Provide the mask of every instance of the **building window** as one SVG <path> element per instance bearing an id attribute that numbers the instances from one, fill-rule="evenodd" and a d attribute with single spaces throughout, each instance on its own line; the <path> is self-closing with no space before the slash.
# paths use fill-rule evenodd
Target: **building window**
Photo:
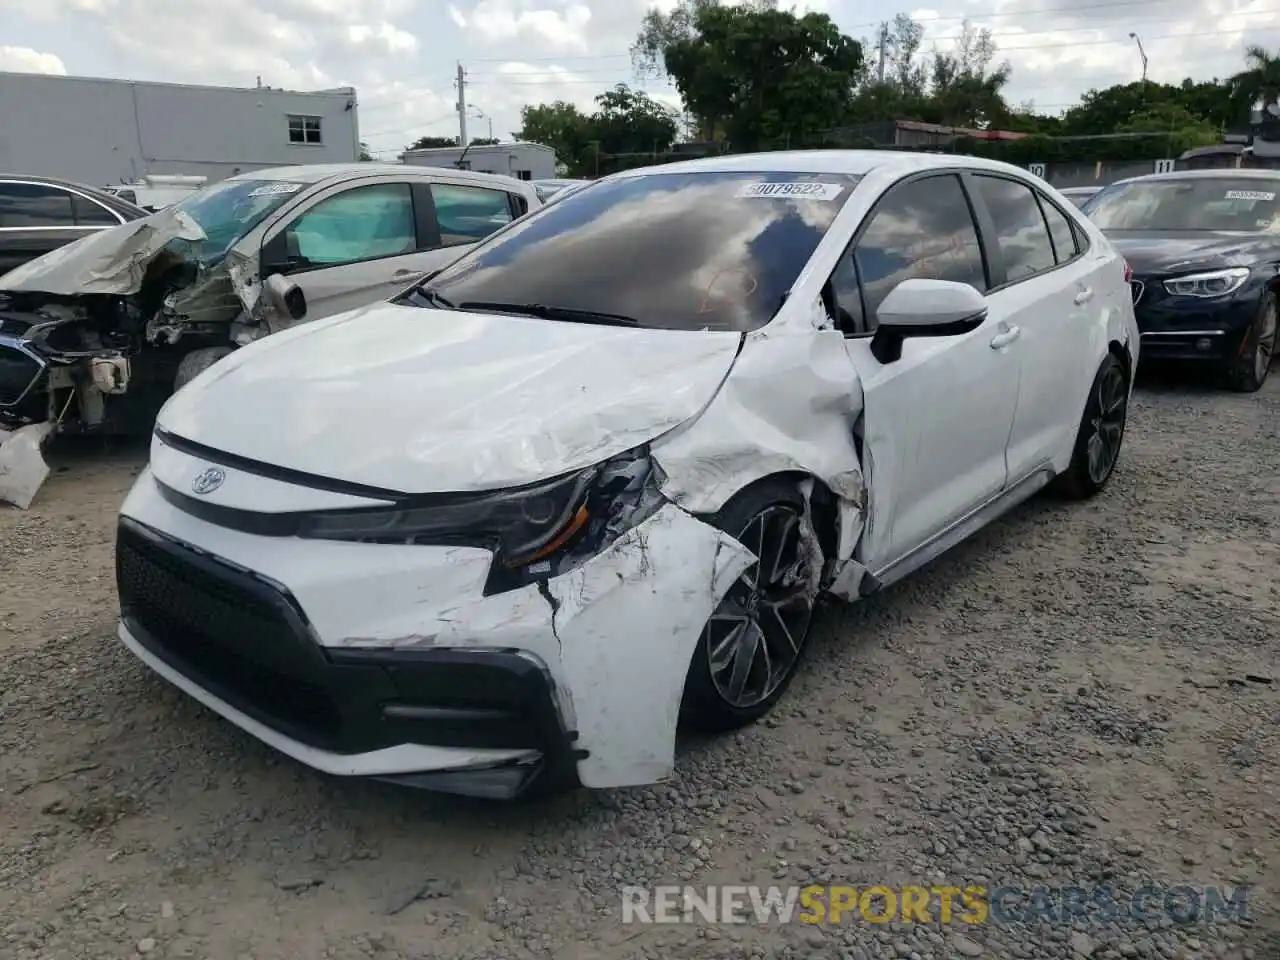
<path id="1" fill-rule="evenodd" d="M 322 143 L 321 130 L 321 117 L 290 115 L 288 121 L 289 142 L 295 144 L 318 145 Z"/>
<path id="2" fill-rule="evenodd" d="M 516 172 L 518 180 L 527 181 L 532 181 L 532 170 L 517 170 Z"/>

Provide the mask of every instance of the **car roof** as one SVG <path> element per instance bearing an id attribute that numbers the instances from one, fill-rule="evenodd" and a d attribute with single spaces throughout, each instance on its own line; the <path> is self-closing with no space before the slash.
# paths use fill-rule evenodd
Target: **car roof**
<path id="1" fill-rule="evenodd" d="M 1077 186 L 1075 187 L 1067 187 L 1059 188 L 1058 192 L 1064 195 L 1092 193 L 1098 192 L 1103 188 L 1100 186 Z"/>
<path id="2" fill-rule="evenodd" d="M 998 161 L 972 156 L 944 154 L 927 154 L 888 150 L 796 150 L 706 157 L 635 169 L 614 174 L 608 179 L 641 176 L 652 176 L 667 173 L 721 172 L 766 173 L 800 173 L 864 175 L 874 170 L 897 170 L 906 173 L 916 170 L 958 168 L 983 169 L 1002 172 L 1018 172 L 1026 177 L 1027 170 Z"/>
<path id="3" fill-rule="evenodd" d="M 413 164 L 395 164 L 371 162 L 356 162 L 283 166 L 242 172 L 227 179 L 234 180 L 292 181 L 312 184 L 334 179 L 364 175 L 393 175 L 427 179 L 433 176 L 447 175 L 450 179 L 492 184 L 500 183 L 508 187 L 513 183 L 524 186 L 524 182 L 509 176 L 456 169 L 449 167 L 436 167 Z"/>
<path id="4" fill-rule="evenodd" d="M 1214 168 L 1207 169 L 1176 171 L 1165 173 L 1141 175 L 1117 181 L 1113 185 L 1137 182 L 1159 181 L 1233 179 L 1280 180 L 1280 170 L 1245 168 Z"/>
<path id="5" fill-rule="evenodd" d="M 26 181 L 32 183 L 69 188 L 84 194 L 122 215 L 136 219 L 147 216 L 147 211 L 136 205 L 122 198 L 98 188 L 75 181 L 39 175 L 10 173 L 0 172 L 0 180 Z"/>

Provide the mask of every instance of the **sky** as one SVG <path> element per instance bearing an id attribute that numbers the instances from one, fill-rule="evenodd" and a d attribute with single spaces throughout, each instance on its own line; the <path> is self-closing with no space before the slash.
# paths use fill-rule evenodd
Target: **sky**
<path id="1" fill-rule="evenodd" d="M 676 92 L 662 80 L 637 81 L 628 52 L 646 8 L 671 8 L 671 0 L 455 0 L 0 0 L 0 70 L 238 86 L 266 85 L 304 90 L 354 85 L 358 95 L 361 137 L 380 158 L 389 159 L 421 135 L 457 136 L 455 70 L 460 60 L 467 74 L 468 135 L 507 138 L 520 127 L 520 106 L 564 98 L 590 110 L 598 92 L 626 82 L 676 106 Z M 1007 97 L 1014 104 L 1032 101 L 1040 112 L 1057 113 L 1077 102 L 1083 90 L 1141 79 L 1143 62 L 1131 33 L 1137 33 L 1148 58 L 1148 78 L 1166 82 L 1227 76 L 1239 70 L 1248 43 L 1280 50 L 1280 0 L 960 0 L 942 9 L 892 6 L 865 0 L 803 0 L 793 8 L 825 12 L 855 38 L 874 37 L 877 23 L 905 11 L 926 27 L 924 49 L 948 47 L 966 18 L 993 31 L 999 55 L 1013 66 Z"/>

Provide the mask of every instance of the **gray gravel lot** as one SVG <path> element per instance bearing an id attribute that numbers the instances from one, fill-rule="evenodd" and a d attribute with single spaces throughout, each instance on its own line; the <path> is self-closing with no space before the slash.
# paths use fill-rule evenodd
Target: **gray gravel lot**
<path id="1" fill-rule="evenodd" d="M 490 806 L 322 777 L 275 755 L 148 674 L 115 642 L 111 549 L 115 509 L 142 460 L 139 451 L 72 448 L 30 512 L 0 509 L 0 956 L 52 960 L 119 957 L 266 958 L 900 958 L 1003 957 L 1280 958 L 1280 767 L 1280 593 L 1280 375 L 1261 394 L 1240 397 L 1200 386 L 1149 384 L 1137 395 L 1121 467 L 1107 493 L 1076 507 L 1041 497 L 898 587 L 859 606 L 829 609 L 818 623 L 807 662 L 782 707 L 770 720 L 728 738 L 685 745 L 674 782 L 651 789 L 566 796 L 523 806 Z M 1251 885 L 1248 921 L 1207 924 L 956 924 L 622 925 L 621 886 L 671 883 L 1113 885 L 1122 893 L 1150 883 Z"/>

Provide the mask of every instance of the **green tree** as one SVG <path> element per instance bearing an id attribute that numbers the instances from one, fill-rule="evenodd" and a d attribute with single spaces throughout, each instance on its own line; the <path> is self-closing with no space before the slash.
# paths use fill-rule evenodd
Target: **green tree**
<path id="1" fill-rule="evenodd" d="M 824 130 L 838 126 L 849 113 L 854 86 L 863 62 L 861 44 L 846 35 L 824 14 L 810 13 L 802 16 L 773 9 L 708 5 L 700 6 L 693 14 L 692 33 L 672 42 L 663 53 L 663 64 L 687 108 L 709 123 L 724 129 L 736 149 L 746 150 L 820 142 Z"/>
<path id="2" fill-rule="evenodd" d="M 408 148 L 409 150 L 440 148 L 458 146 L 458 137 L 422 136 L 413 142 Z"/>
<path id="3" fill-rule="evenodd" d="M 375 159 L 369 149 L 367 142 L 361 141 L 359 144 L 359 161 L 364 162 L 371 162 Z"/>
<path id="4" fill-rule="evenodd" d="M 602 152 L 612 154 L 663 152 L 668 150 L 678 135 L 678 125 L 675 113 L 643 92 L 632 89 L 623 83 L 595 97 L 598 108 L 595 114 L 588 118 L 593 140 L 597 142 Z"/>
<path id="5" fill-rule="evenodd" d="M 998 127 L 1009 118 L 1010 110 L 1001 93 L 1010 78 L 1011 69 L 1007 61 L 991 67 L 997 51 L 990 30 L 976 28 L 966 19 L 952 53 L 943 53 L 935 48 L 932 57 L 928 108 L 934 123 L 973 128 Z"/>
<path id="6" fill-rule="evenodd" d="M 498 138 L 474 137 L 470 141 L 471 146 L 495 145 L 500 142 Z"/>
<path id="7" fill-rule="evenodd" d="M 518 140 L 539 143 L 553 148 L 560 160 L 572 168 L 583 156 L 592 138 L 590 119 L 574 104 L 561 100 L 546 104 L 527 105 L 521 108 L 521 129 L 512 135 Z"/>
<path id="8" fill-rule="evenodd" d="M 1173 158 L 1187 150 L 1221 142 L 1220 130 L 1212 123 L 1194 114 L 1181 104 L 1176 102 L 1166 101 L 1152 106 L 1135 114 L 1116 133 L 1166 134 L 1167 138 L 1163 142 L 1166 157 Z"/>

